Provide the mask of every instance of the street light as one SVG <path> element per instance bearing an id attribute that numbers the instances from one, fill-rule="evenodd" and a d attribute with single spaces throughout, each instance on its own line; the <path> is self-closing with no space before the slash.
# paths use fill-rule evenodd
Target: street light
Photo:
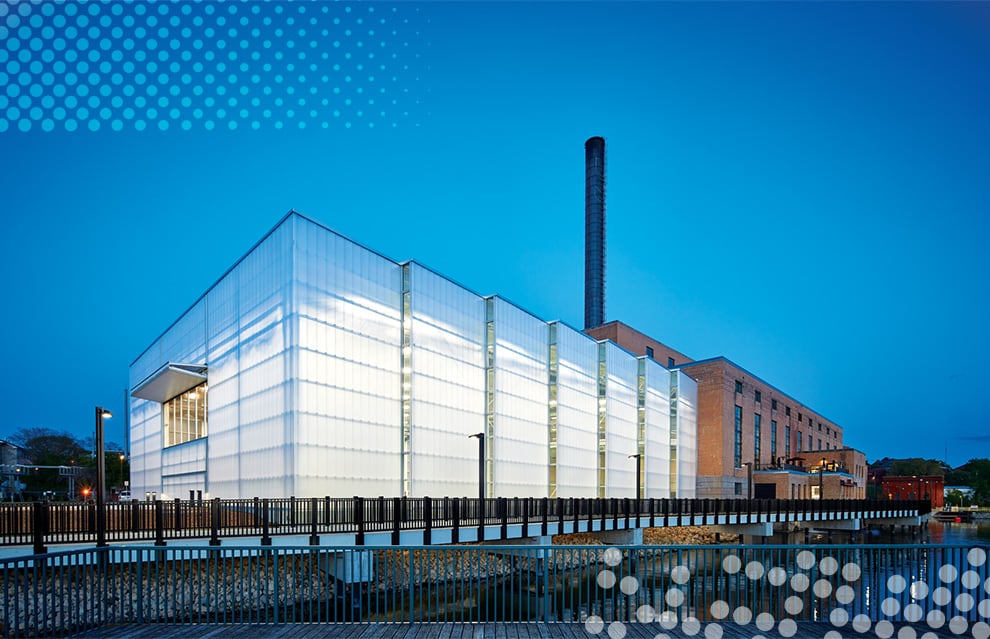
<path id="1" fill-rule="evenodd" d="M 479 494 L 477 507 L 478 519 L 478 540 L 484 540 L 485 512 L 485 435 L 483 432 L 469 435 L 469 438 L 477 438 L 479 443 L 479 466 L 478 485 Z"/>
<path id="2" fill-rule="evenodd" d="M 819 487 L 819 500 L 823 500 L 824 493 L 823 492 L 823 478 L 826 466 L 827 459 L 823 457 L 821 461 L 821 465 L 819 471 L 819 480 L 820 478 Z"/>
<path id="3" fill-rule="evenodd" d="M 106 546 L 106 524 L 105 501 L 106 497 L 104 435 L 104 419 L 112 419 L 112 413 L 106 409 L 98 406 L 95 408 L 96 432 L 97 472 L 96 500 L 97 510 L 97 547 Z"/>
<path id="4" fill-rule="evenodd" d="M 120 468 L 119 477 L 121 489 L 122 489 L 124 484 L 123 469 L 123 463 L 126 456 L 122 453 L 119 454 Z"/>
<path id="5" fill-rule="evenodd" d="M 628 455 L 628 458 L 636 458 L 636 472 L 635 476 L 636 480 L 635 484 L 636 486 L 635 499 L 639 500 L 641 497 L 641 474 L 642 454 L 637 453 L 637 454 Z"/>

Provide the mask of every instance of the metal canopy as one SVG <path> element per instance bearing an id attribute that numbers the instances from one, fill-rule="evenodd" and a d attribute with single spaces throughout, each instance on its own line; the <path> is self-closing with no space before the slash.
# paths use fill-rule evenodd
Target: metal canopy
<path id="1" fill-rule="evenodd" d="M 207 367 L 203 366 L 168 362 L 136 386 L 131 393 L 132 397 L 163 403 L 207 381 Z"/>

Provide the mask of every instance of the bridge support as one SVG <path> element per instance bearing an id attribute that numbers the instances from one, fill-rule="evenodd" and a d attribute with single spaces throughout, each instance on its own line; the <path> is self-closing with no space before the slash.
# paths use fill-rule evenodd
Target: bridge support
<path id="1" fill-rule="evenodd" d="M 608 531 L 601 531 L 587 534 L 608 544 L 617 545 L 643 545 L 643 528 L 631 528 L 629 529 L 624 529 Z"/>
<path id="2" fill-rule="evenodd" d="M 795 522 L 797 528 L 804 528 L 813 530 L 834 531 L 859 531 L 862 527 L 862 521 L 858 519 L 851 519 L 849 520 L 809 521 Z"/>
<path id="3" fill-rule="evenodd" d="M 895 517 L 885 518 L 881 517 L 875 518 L 867 518 L 863 520 L 865 523 L 895 526 L 921 526 L 921 517 L 917 516 L 909 517 Z"/>
<path id="4" fill-rule="evenodd" d="M 762 523 L 742 524 L 720 525 L 709 526 L 710 529 L 717 534 L 734 534 L 743 536 L 760 537 L 772 537 L 774 533 L 773 523 L 769 522 Z"/>

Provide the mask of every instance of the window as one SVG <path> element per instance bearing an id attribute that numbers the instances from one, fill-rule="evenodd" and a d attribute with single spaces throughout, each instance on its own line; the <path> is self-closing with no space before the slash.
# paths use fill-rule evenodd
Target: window
<path id="1" fill-rule="evenodd" d="M 772 419 L 771 424 L 771 455 L 772 461 L 776 462 L 777 454 L 777 421 Z"/>
<path id="2" fill-rule="evenodd" d="M 786 407 L 785 408 L 785 415 L 789 417 L 791 416 L 791 410 L 789 406 L 788 406 Z"/>
<path id="3" fill-rule="evenodd" d="M 761 457 L 761 414 L 754 414 L 754 461 L 758 463 Z"/>
<path id="4" fill-rule="evenodd" d="M 797 437 L 797 451 L 800 452 L 802 451 L 803 443 L 803 433 L 799 431 L 798 430 Z"/>
<path id="5" fill-rule="evenodd" d="M 822 430 L 822 425 L 820 421 L 818 424 L 818 431 L 821 432 Z"/>
<path id="6" fill-rule="evenodd" d="M 799 412 L 798 415 L 798 420 L 800 423 L 803 419 L 803 416 L 801 412 Z"/>
<path id="7" fill-rule="evenodd" d="M 761 403 L 761 392 L 758 390 L 756 390 L 754 396 L 755 396 L 755 400 L 757 403 Z"/>
<path id="8" fill-rule="evenodd" d="M 646 356 L 652 359 L 654 358 L 654 349 L 651 347 L 647 346 L 646 349 Z"/>
<path id="9" fill-rule="evenodd" d="M 818 447 L 817 445 L 817 450 L 821 450 L 822 448 L 822 440 L 819 438 L 817 441 Z"/>
<path id="10" fill-rule="evenodd" d="M 740 393 L 740 395 L 743 391 L 742 381 L 736 380 L 735 383 L 735 393 Z"/>
<path id="11" fill-rule="evenodd" d="M 162 406 L 164 448 L 180 444 L 207 436 L 207 385 L 204 383 L 167 401 Z"/>
<path id="12" fill-rule="evenodd" d="M 742 491 L 742 486 L 743 486 L 741 482 L 735 482 L 734 487 L 734 493 L 736 496 L 740 496 L 743 494 Z"/>
<path id="13" fill-rule="evenodd" d="M 778 404 L 776 399 L 772 399 L 771 402 L 771 406 L 772 410 L 777 410 L 778 406 L 777 404 Z"/>
<path id="14" fill-rule="evenodd" d="M 826 427 L 826 434 L 827 436 L 831 436 L 831 431 L 830 427 Z"/>
<path id="15" fill-rule="evenodd" d="M 785 457 L 790 458 L 791 454 L 791 428 L 788 424 L 785 427 Z"/>
<path id="16" fill-rule="evenodd" d="M 742 441 L 741 443 L 742 433 L 741 429 L 742 415 L 742 408 L 737 405 L 734 409 L 735 412 L 734 417 L 734 468 L 740 468 L 742 464 L 741 459 Z"/>
<path id="17" fill-rule="evenodd" d="M 672 357 L 668 357 L 668 368 L 673 368 L 676 366 L 675 359 Z"/>

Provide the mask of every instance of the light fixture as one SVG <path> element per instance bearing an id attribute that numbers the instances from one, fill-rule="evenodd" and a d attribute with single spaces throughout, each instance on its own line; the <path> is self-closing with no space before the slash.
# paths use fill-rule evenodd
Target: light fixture
<path id="1" fill-rule="evenodd" d="M 101 416 L 105 419 L 109 419 L 113 417 L 113 416 L 112 412 L 107 409 L 103 408 Z"/>

